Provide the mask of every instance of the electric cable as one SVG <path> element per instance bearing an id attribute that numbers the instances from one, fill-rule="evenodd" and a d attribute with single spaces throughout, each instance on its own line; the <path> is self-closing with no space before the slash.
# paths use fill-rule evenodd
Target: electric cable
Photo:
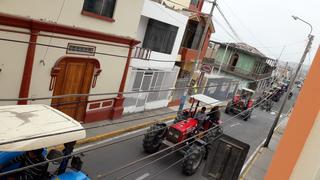
<path id="1" fill-rule="evenodd" d="M 159 154 L 177 146 L 183 143 L 188 141 L 197 136 L 198 135 L 196 135 L 177 143 L 172 146 L 170 146 L 155 153 L 139 159 L 132 162 L 128 163 L 125 165 L 118 168 L 112 170 L 106 173 L 100 175 L 99 174 L 97 178 L 100 179 L 104 177 L 108 176 L 128 167 L 133 166 L 131 165 L 137 164 L 137 163 L 155 156 Z M 239 116 L 244 112 L 248 111 L 256 107 L 269 98 L 270 98 L 275 95 L 275 93 L 266 97 L 258 103 L 253 105 L 251 108 L 249 108 L 241 113 L 238 114 L 224 121 L 225 122 L 227 122 Z M 221 127 L 217 125 L 215 125 L 215 126 L 205 131 L 204 131 L 200 133 L 204 133 L 203 134 L 213 130 L 218 127 Z"/>
<path id="2" fill-rule="evenodd" d="M 21 171 L 26 169 L 49 163 L 50 162 L 51 162 L 64 159 L 64 158 L 68 158 L 73 156 L 85 153 L 92 151 L 110 146 L 116 144 L 120 142 L 127 141 L 135 138 L 141 136 L 141 134 L 138 135 L 134 136 L 133 136 L 129 138 L 117 141 L 112 142 L 105 145 L 85 150 L 81 150 L 78 152 L 68 155 L 53 159 L 44 161 L 44 162 L 39 163 L 12 170 L 6 172 L 0 173 L 0 177 L 6 175 Z M 198 136 L 199 135 L 195 135 L 180 142 L 172 146 L 170 146 L 155 153 L 135 161 L 126 165 L 124 165 L 128 167 L 141 161 L 149 158 L 166 151 L 167 150 L 177 146 L 194 138 Z M 221 126 L 216 125 L 215 126 L 205 131 L 201 132 L 201 134 L 204 134 L 215 129 Z M 256 104 L 244 111 L 242 112 L 248 111 L 252 109 L 259 104 Z M 225 121 L 226 122 L 242 114 L 240 113 Z M 259 103 L 265 102 L 264 101 L 265 99 L 266 101 L 268 97 L 266 97 L 266 98 Z M 100 176 L 107 176 L 104 174 Z M 124 168 L 122 166 L 120 170 Z"/>

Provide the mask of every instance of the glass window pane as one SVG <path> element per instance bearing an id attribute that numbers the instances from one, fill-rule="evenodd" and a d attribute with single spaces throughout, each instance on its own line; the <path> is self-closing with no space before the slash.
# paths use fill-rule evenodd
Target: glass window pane
<path id="1" fill-rule="evenodd" d="M 103 0 L 85 0 L 83 10 L 97 14 L 100 14 L 101 9 L 103 2 Z"/>
<path id="2" fill-rule="evenodd" d="M 103 0 L 105 1 L 103 7 L 101 14 L 101 15 L 112 18 L 113 16 L 115 5 L 116 4 L 116 0 Z"/>
<path id="3" fill-rule="evenodd" d="M 149 19 L 149 20 L 143 44 L 143 48 L 148 48 L 152 50 L 153 51 L 165 53 L 170 54 L 172 50 L 176 36 L 178 29 L 178 27 L 152 19 Z"/>
<path id="4" fill-rule="evenodd" d="M 135 90 L 139 90 L 141 85 L 142 80 L 144 72 L 137 72 L 136 76 L 134 81 L 132 90 L 135 91 Z"/>

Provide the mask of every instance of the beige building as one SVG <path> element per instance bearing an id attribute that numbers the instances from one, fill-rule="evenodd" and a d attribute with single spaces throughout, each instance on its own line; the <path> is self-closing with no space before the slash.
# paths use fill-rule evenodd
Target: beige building
<path id="1" fill-rule="evenodd" d="M 93 96 L 77 96 L 54 99 L 48 99 L 33 101 L 22 100 L 18 101 L 1 101 L 0 105 L 41 103 L 51 105 L 82 122 L 89 122 L 109 118 L 117 118 L 121 116 L 123 109 L 123 103 L 124 99 L 121 93 L 124 89 L 129 66 L 132 48 L 140 42 L 136 40 L 138 27 L 144 0 L 99 0 L 95 1 L 85 0 L 31 0 L 27 1 L 9 0 L 1 0 L 0 5 L 0 46 L 1 50 L 0 69 L 0 80 L 1 88 L 0 99 L 13 98 L 25 98 L 30 97 L 34 98 L 70 94 L 83 94 L 110 93 L 105 95 Z"/>

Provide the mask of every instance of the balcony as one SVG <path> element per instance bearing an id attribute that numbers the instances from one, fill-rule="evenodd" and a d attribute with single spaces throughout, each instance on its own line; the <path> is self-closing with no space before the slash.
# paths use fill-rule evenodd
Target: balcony
<path id="1" fill-rule="evenodd" d="M 197 57 L 197 55 L 198 51 L 194 49 L 184 48 L 186 47 L 181 47 L 180 50 L 179 54 L 181 55 L 181 62 L 195 62 L 195 60 Z"/>
<path id="2" fill-rule="evenodd" d="M 223 64 L 221 68 L 221 70 L 230 74 L 241 77 L 242 78 L 252 80 L 257 80 L 265 78 L 271 76 L 272 72 L 260 74 L 252 72 L 239 68 L 238 67 L 229 65 Z M 216 68 L 219 69 L 220 65 L 220 62 L 212 62 L 211 60 L 211 64 Z"/>
<path id="3" fill-rule="evenodd" d="M 149 60 L 151 55 L 151 51 L 152 53 L 151 49 L 148 49 L 140 47 L 135 47 L 134 53 L 133 54 L 133 58 L 145 60 Z"/>

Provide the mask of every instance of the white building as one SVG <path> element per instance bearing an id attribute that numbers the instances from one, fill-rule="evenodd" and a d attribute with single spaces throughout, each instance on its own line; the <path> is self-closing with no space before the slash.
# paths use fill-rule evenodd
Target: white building
<path id="1" fill-rule="evenodd" d="M 168 8 L 161 4 L 150 0 L 146 0 L 143 6 L 140 21 L 137 30 L 137 39 L 141 42 L 133 53 L 133 57 L 130 69 L 126 91 L 141 91 L 166 89 L 174 87 L 179 70 L 179 68 L 175 66 L 175 61 L 181 56 L 178 56 L 180 46 L 184 33 L 186 25 L 188 21 L 188 17 Z M 163 107 L 168 106 L 170 91 L 163 91 L 161 92 L 156 92 L 133 94 L 125 95 L 125 112 L 134 112 Z"/>

